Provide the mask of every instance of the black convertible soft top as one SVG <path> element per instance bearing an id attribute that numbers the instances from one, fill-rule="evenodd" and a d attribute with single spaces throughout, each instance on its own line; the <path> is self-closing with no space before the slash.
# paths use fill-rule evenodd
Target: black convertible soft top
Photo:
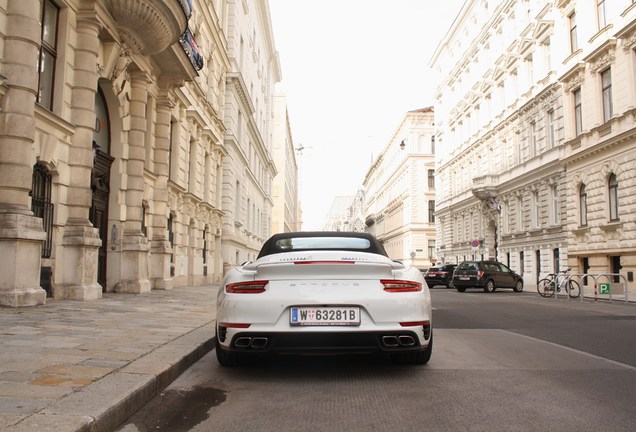
<path id="1" fill-rule="evenodd" d="M 338 250 L 373 253 L 388 257 L 383 245 L 372 235 L 368 233 L 354 232 L 330 231 L 304 231 L 302 232 L 291 232 L 275 234 L 264 243 L 258 256 L 258 258 L 273 254 L 295 251 L 326 250 Z"/>

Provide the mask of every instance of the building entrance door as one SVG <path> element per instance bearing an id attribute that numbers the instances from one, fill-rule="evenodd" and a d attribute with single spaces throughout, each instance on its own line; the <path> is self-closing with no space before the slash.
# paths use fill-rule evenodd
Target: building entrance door
<path id="1" fill-rule="evenodd" d="M 114 158 L 98 149 L 95 149 L 95 159 L 93 169 L 91 175 L 91 187 L 93 191 L 91 208 L 89 218 L 94 227 L 98 229 L 100 238 L 102 242 L 98 254 L 97 282 L 102 286 L 103 292 L 106 287 L 106 279 L 108 240 L 107 236 L 108 228 L 108 211 L 109 189 L 110 168 Z"/>

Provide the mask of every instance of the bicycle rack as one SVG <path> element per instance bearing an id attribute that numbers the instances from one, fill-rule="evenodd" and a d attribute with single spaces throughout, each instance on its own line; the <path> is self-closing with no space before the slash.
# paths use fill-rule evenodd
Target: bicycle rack
<path id="1" fill-rule="evenodd" d="M 593 286 L 594 290 L 594 294 L 593 297 L 595 301 L 598 301 L 600 295 L 598 290 L 600 283 L 606 281 L 609 283 L 617 283 L 612 281 L 618 277 L 623 284 L 625 297 L 624 301 L 629 303 L 629 296 L 628 281 L 624 275 L 615 273 L 611 274 L 557 274 L 555 281 L 555 287 L 559 287 L 565 277 L 565 283 L 568 283 L 572 278 L 579 283 L 581 291 L 577 301 L 583 302 L 585 295 L 585 287 Z M 567 301 L 574 300 L 571 299 L 566 290 L 561 293 L 556 288 L 554 298 L 556 299 L 563 293 L 567 297 Z M 613 301 L 612 294 L 612 290 L 610 289 L 608 300 L 611 302 Z M 593 282 L 593 285 L 590 285 L 590 278 Z M 583 283 L 584 279 L 587 283 Z"/>

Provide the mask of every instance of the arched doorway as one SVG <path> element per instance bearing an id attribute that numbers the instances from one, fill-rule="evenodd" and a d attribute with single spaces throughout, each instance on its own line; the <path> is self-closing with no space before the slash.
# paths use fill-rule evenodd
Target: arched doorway
<path id="1" fill-rule="evenodd" d="M 94 158 L 91 176 L 92 202 L 89 218 L 94 227 L 98 229 L 102 243 L 98 253 L 98 261 L 97 282 L 102 286 L 102 290 L 106 289 L 108 235 L 108 207 L 110 187 L 110 168 L 114 159 L 110 154 L 110 120 L 106 103 L 103 93 L 98 89 L 95 101 L 96 122 L 92 145 Z"/>

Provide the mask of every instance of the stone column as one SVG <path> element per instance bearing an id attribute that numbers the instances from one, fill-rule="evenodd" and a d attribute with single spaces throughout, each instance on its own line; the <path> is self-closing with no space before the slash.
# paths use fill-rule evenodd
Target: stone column
<path id="1" fill-rule="evenodd" d="M 29 194 L 32 183 L 32 149 L 35 131 L 35 102 L 38 83 L 37 63 L 33 60 L 38 58 L 40 35 L 38 16 L 40 9 L 38 0 L 8 1 L 3 64 L 3 72 L 6 77 L 7 91 L 0 104 L 0 258 L 0 305 L 13 307 L 32 306 L 46 303 L 46 293 L 39 285 L 42 241 L 46 238 L 41 219 L 33 216 Z"/>
<path id="2" fill-rule="evenodd" d="M 145 137 L 147 124 L 146 119 L 146 110 L 149 78 L 144 72 L 131 72 L 130 129 L 128 133 L 128 159 L 126 163 L 126 172 L 127 176 L 125 200 L 126 204 L 126 219 L 124 223 L 124 229 L 122 245 L 122 255 L 121 282 L 116 285 L 116 292 L 138 293 L 149 292 L 151 288 L 148 278 L 148 252 L 150 248 L 147 239 L 142 233 L 141 228 L 143 207 L 142 205 L 144 186 Z"/>
<path id="3" fill-rule="evenodd" d="M 170 257 L 172 249 L 167 237 L 167 214 L 168 192 L 169 165 L 171 122 L 171 110 L 175 104 L 167 97 L 157 99 L 157 110 L 155 132 L 155 161 L 156 186 L 153 192 L 154 206 L 154 212 L 152 216 L 152 232 L 150 266 L 150 277 L 153 289 L 171 289 L 173 285 L 173 280 L 170 275 Z"/>
<path id="4" fill-rule="evenodd" d="M 77 44 L 74 61 L 73 87 L 71 101 L 71 112 L 72 122 L 76 127 L 70 151 L 69 164 L 70 171 L 68 197 L 68 217 L 63 235 L 64 255 L 63 284 L 66 299 L 87 300 L 102 298 L 102 288 L 97 282 L 98 251 L 101 244 L 98 230 L 89 222 L 89 211 L 92 203 L 91 176 L 93 157 L 92 140 L 96 117 L 95 110 L 95 97 L 97 88 L 98 76 L 96 67 L 99 48 L 99 33 L 101 26 L 94 16 L 94 12 L 86 12 L 85 18 L 80 11 L 77 20 Z"/>

